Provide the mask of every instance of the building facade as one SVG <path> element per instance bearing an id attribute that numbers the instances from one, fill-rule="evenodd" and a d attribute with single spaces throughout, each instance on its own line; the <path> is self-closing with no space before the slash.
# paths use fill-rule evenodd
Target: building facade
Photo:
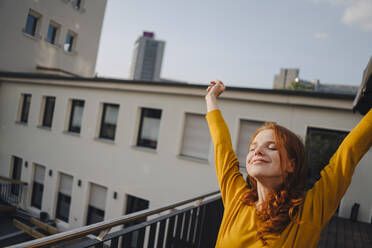
<path id="1" fill-rule="evenodd" d="M 139 209 L 159 207 L 218 190 L 214 166 L 214 155 L 208 128 L 205 119 L 204 86 L 178 83 L 156 83 L 94 78 L 88 79 L 35 74 L 13 73 L 1 73 L 0 81 L 0 175 L 13 178 L 17 177 L 28 184 L 23 207 L 34 215 L 44 211 L 57 221 L 58 227 L 63 230 L 117 217 Z M 321 93 L 231 88 L 221 96 L 220 106 L 230 130 L 232 142 L 243 171 L 250 138 L 257 127 L 267 121 L 278 123 L 290 129 L 307 141 L 310 135 L 346 134 L 360 121 L 361 116 L 351 112 L 353 98 L 349 95 L 325 94 Z M 372 187 L 368 187 L 372 173 L 370 163 L 372 154 L 370 150 L 357 167 L 351 185 L 340 204 L 338 215 L 348 218 L 354 203 L 360 203 L 358 221 L 370 222 L 372 215 Z M 317 155 L 320 149 L 314 148 Z"/>
<path id="2" fill-rule="evenodd" d="M 155 40 L 154 33 L 148 32 L 144 32 L 142 36 L 141 36 L 136 40 L 135 45 L 130 72 L 130 79 L 137 80 L 156 81 L 160 81 L 161 68 L 162 64 L 163 57 L 165 45 L 165 41 Z"/>
<path id="3" fill-rule="evenodd" d="M 43 72 L 91 77 L 94 75 L 99 43 L 107 0 L 41 0 L 37 1 L 31 0 L 26 0 L 21 2 L 9 0 L 5 0 L 0 2 L 0 30 L 1 34 L 0 41 L 0 71 L 27 72 Z"/>

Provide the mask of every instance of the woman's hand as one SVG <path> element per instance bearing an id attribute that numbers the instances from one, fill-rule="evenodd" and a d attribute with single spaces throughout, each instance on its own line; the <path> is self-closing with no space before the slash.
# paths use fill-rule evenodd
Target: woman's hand
<path id="1" fill-rule="evenodd" d="M 206 98 L 208 97 L 212 97 L 216 98 L 222 94 L 225 90 L 226 88 L 222 81 L 217 80 L 215 81 L 210 82 L 212 85 L 207 88 L 207 92 Z"/>
<path id="2" fill-rule="evenodd" d="M 226 88 L 222 81 L 217 80 L 210 83 L 213 84 L 206 89 L 208 93 L 207 94 L 205 97 L 207 106 L 207 112 L 209 112 L 213 110 L 218 109 L 217 98 L 219 96 L 224 92 Z"/>

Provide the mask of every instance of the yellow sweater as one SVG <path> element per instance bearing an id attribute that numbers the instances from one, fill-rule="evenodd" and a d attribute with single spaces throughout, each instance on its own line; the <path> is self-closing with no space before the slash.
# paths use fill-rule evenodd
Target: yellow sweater
<path id="1" fill-rule="evenodd" d="M 369 112 L 345 139 L 330 160 L 328 165 L 321 171 L 321 178 L 306 194 L 305 200 L 297 215 L 297 219 L 301 224 L 290 222 L 280 235 L 269 235 L 265 236 L 270 247 L 317 247 L 321 231 L 335 212 L 341 199 L 349 185 L 356 165 L 372 144 L 372 111 Z M 218 236 L 216 247 L 221 248 L 232 248 L 263 247 L 262 242 L 256 238 L 257 223 L 256 210 L 255 206 L 248 206 L 242 203 L 241 198 L 247 190 L 244 179 L 239 171 L 237 158 L 232 148 L 229 130 L 219 110 L 212 110 L 206 116 L 214 145 L 217 178 L 220 186 L 224 209 L 224 213 Z"/>

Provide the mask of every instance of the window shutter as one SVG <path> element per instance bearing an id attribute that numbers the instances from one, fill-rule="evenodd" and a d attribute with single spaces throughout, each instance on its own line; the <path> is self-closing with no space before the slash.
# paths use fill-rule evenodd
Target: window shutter
<path id="1" fill-rule="evenodd" d="M 186 116 L 182 148 L 181 153 L 183 155 L 189 156 L 202 159 L 208 160 L 210 145 L 211 140 L 207 123 L 204 117 L 204 115 L 187 113 Z"/>
<path id="2" fill-rule="evenodd" d="M 105 187 L 101 186 L 91 183 L 90 200 L 90 205 L 94 207 L 104 211 L 105 210 L 106 198 L 107 189 Z"/>
<path id="3" fill-rule="evenodd" d="M 65 195 L 70 196 L 71 196 L 72 192 L 73 177 L 69 175 L 62 173 L 61 172 L 60 183 L 59 192 L 60 192 Z"/>
<path id="4" fill-rule="evenodd" d="M 35 165 L 35 170 L 34 181 L 38 183 L 42 184 L 44 183 L 45 173 L 45 167 L 40 165 Z"/>

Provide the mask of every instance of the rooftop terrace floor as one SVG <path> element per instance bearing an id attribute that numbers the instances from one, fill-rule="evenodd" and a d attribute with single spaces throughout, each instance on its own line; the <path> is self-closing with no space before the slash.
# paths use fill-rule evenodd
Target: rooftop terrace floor
<path id="1" fill-rule="evenodd" d="M 372 224 L 364 223 L 360 222 L 352 221 L 348 219 L 337 217 L 333 217 L 323 231 L 319 243 L 319 248 L 368 248 L 372 248 Z"/>

